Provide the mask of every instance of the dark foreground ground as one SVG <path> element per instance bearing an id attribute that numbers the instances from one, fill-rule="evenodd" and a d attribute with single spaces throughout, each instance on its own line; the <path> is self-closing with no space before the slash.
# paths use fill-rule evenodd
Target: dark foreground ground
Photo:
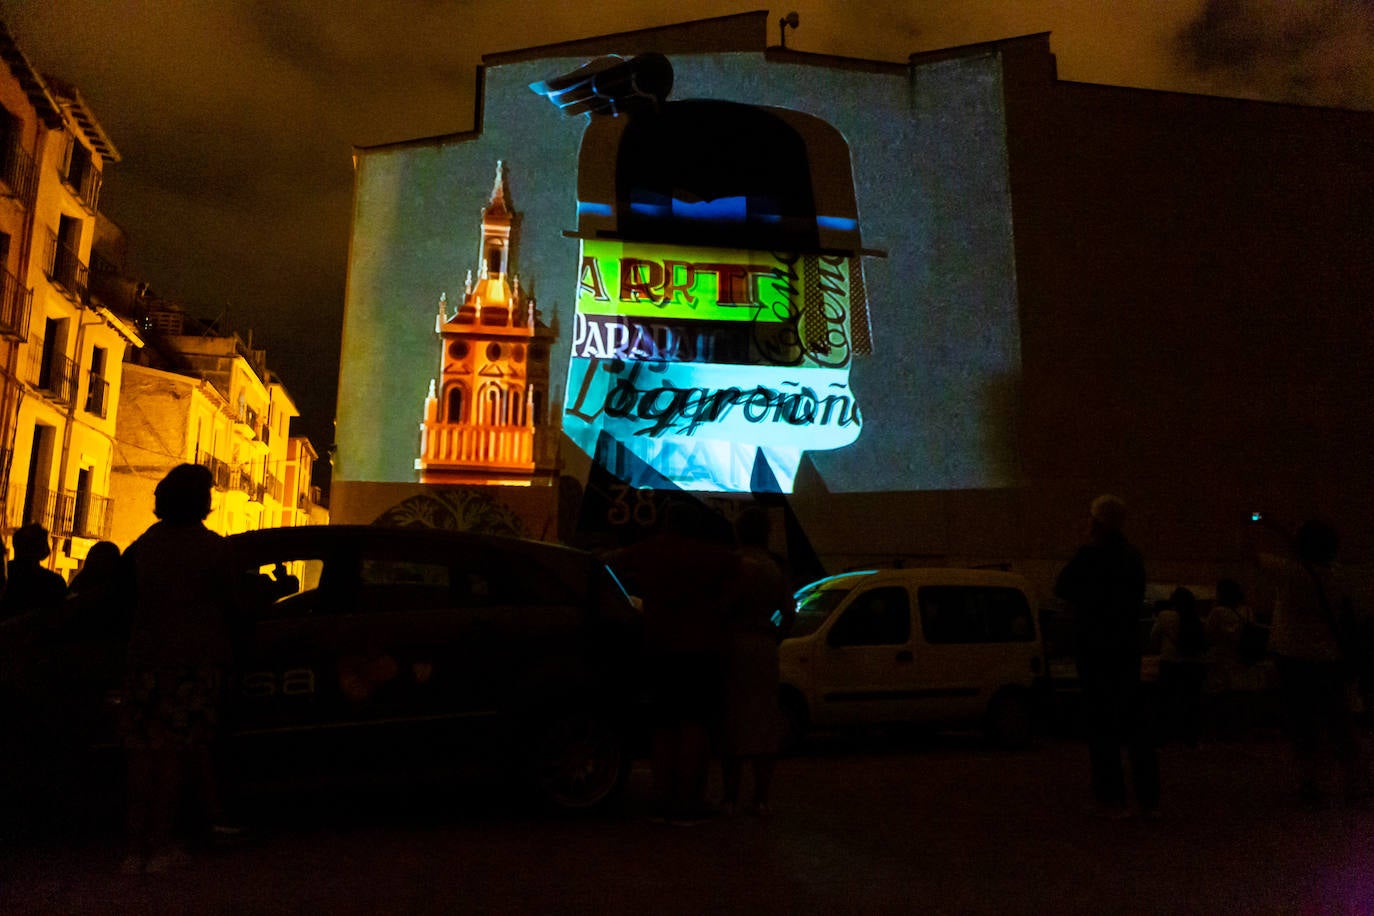
<path id="1" fill-rule="evenodd" d="M 1164 816 L 1158 821 L 1098 819 L 1086 812 L 1085 753 L 1074 741 L 1047 738 L 1025 752 L 994 752 L 973 739 L 956 737 L 830 740 L 782 762 L 771 817 L 720 818 L 692 828 L 650 823 L 643 815 L 649 795 L 648 773 L 637 768 L 623 809 L 593 818 L 561 818 L 522 812 L 481 792 L 461 796 L 371 791 L 272 794 L 256 798 L 257 838 L 237 848 L 204 853 L 187 869 L 162 876 L 118 876 L 118 835 L 100 819 L 80 830 L 31 832 L 0 847 L 0 913 L 315 913 L 591 913 L 1150 912 L 1247 913 L 1374 912 L 1374 812 L 1334 804 L 1326 810 L 1305 810 L 1291 796 L 1286 748 L 1273 738 L 1163 750 Z"/>

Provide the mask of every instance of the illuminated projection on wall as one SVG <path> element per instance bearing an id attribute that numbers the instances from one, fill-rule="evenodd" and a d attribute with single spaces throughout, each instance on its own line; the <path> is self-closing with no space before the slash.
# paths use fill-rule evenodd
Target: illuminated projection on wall
<path id="1" fill-rule="evenodd" d="M 622 54 L 610 36 L 591 49 L 537 49 L 491 60 L 484 66 L 477 130 L 361 150 L 358 156 L 333 477 L 342 500 L 369 510 L 418 485 L 504 484 L 507 489 L 582 491 L 606 502 L 631 489 L 709 493 L 782 492 L 796 505 L 823 505 L 845 495 L 1004 487 L 1017 481 L 1016 404 L 1020 378 L 1020 336 L 1001 64 L 995 55 L 973 54 L 913 67 L 762 50 Z M 568 508 L 582 522 L 595 516 L 595 499 Z"/>
<path id="2" fill-rule="evenodd" d="M 580 254 L 563 429 L 570 439 L 611 473 L 631 486 L 727 492 L 791 492 L 803 453 L 850 447 L 862 434 L 862 411 L 849 382 L 852 361 L 872 350 L 848 147 L 839 132 L 818 118 L 783 109 L 715 101 L 665 102 L 673 71 L 666 57 L 650 54 L 631 59 L 602 57 L 564 76 L 531 85 L 569 114 L 590 114 L 579 157 L 578 201 Z"/>

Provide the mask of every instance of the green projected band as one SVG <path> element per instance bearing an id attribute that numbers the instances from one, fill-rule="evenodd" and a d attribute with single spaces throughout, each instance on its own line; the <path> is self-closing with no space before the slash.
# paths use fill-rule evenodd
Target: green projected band
<path id="1" fill-rule="evenodd" d="M 734 321 L 785 321 L 800 305 L 800 298 L 787 282 L 792 269 L 775 254 L 731 249 L 689 248 L 585 239 L 579 281 L 578 309 L 584 314 Z"/>

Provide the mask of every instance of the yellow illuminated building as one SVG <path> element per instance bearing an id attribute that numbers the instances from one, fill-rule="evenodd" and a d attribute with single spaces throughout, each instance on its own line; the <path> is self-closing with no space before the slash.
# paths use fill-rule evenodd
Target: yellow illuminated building
<path id="1" fill-rule="evenodd" d="M 77 89 L 35 70 L 0 23 L 0 205 L 0 449 L 0 519 L 6 536 L 28 521 L 43 524 L 54 538 L 49 566 L 70 577 L 94 542 L 108 537 L 118 509 L 110 497 L 110 472 L 125 351 L 143 344 L 133 324 L 112 312 L 90 294 L 90 255 L 95 234 L 103 169 L 120 156 Z"/>
<path id="2" fill-rule="evenodd" d="M 309 482 L 315 453 L 306 439 L 290 436 L 290 420 L 300 414 L 284 385 L 266 368 L 266 354 L 235 334 L 222 334 L 187 318 L 179 307 L 154 302 L 147 307 L 149 346 L 138 363 L 126 366 L 112 489 L 122 507 L 111 539 L 125 546 L 153 522 L 153 491 L 158 481 L 177 463 L 200 463 L 211 470 L 216 487 L 207 526 L 223 535 L 272 527 L 328 522 L 327 517 L 311 511 L 321 501 Z"/>

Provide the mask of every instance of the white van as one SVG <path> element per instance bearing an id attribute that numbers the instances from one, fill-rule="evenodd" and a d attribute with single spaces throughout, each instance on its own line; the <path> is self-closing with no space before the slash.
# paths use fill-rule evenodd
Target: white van
<path id="1" fill-rule="evenodd" d="M 999 571 L 951 568 L 911 568 L 855 571 L 819 580 L 796 592 L 797 617 L 780 649 L 782 702 L 790 728 L 789 739 L 796 739 L 808 728 L 832 728 L 903 723 L 938 725 L 982 725 L 998 742 L 1014 747 L 1029 740 L 1032 714 L 1032 690 L 1042 669 L 1041 649 L 1030 586 L 1021 576 Z"/>

